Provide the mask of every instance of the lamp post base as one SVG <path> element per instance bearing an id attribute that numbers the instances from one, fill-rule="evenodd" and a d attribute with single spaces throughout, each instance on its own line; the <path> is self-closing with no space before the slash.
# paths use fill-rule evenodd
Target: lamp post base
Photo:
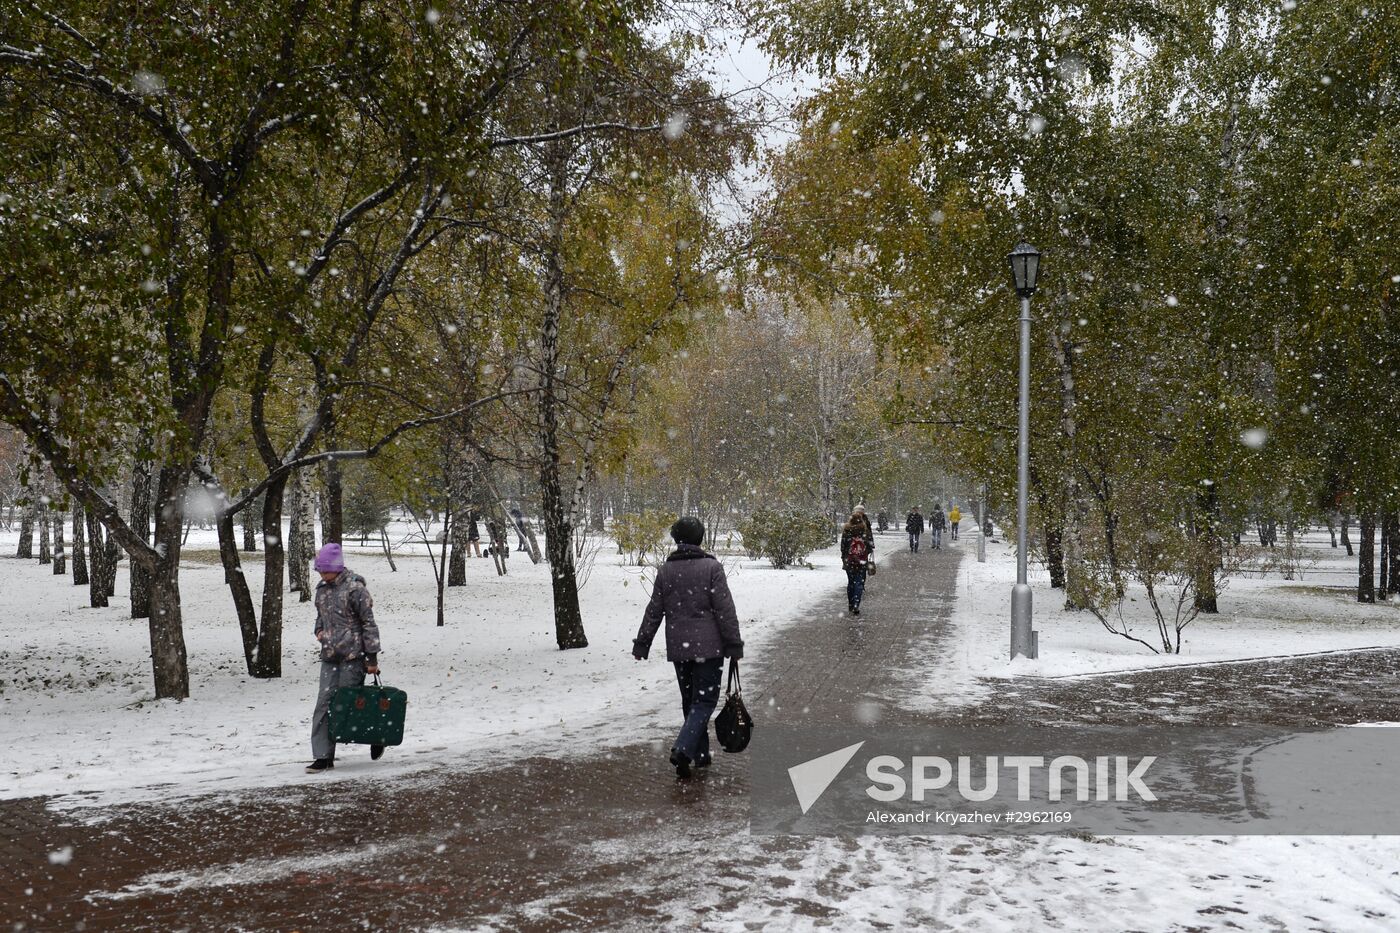
<path id="1" fill-rule="evenodd" d="M 1038 650 L 1037 640 L 1032 628 L 1032 591 L 1028 584 L 1020 583 L 1013 586 L 1011 609 L 1011 660 L 1021 656 L 1033 659 L 1038 657 Z"/>

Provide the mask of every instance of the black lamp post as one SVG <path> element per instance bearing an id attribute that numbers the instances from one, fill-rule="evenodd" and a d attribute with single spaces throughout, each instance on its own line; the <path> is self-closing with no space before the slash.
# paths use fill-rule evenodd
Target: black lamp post
<path id="1" fill-rule="evenodd" d="M 1011 658 L 1023 656 L 1034 659 L 1038 656 L 1037 639 L 1032 627 L 1032 593 L 1027 581 L 1027 511 L 1029 453 L 1030 355 L 1031 324 L 1030 299 L 1036 290 L 1041 254 L 1034 246 L 1022 240 L 1008 255 L 1014 289 L 1020 300 L 1020 357 L 1017 522 L 1017 581 L 1012 593 Z"/>

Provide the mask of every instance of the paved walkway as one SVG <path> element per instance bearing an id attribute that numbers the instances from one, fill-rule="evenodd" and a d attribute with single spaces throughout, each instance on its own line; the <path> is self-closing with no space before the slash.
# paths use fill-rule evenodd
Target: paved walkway
<path id="1" fill-rule="evenodd" d="M 82 813 L 83 821 L 45 810 L 42 799 L 0 803 L 0 899 L 6 920 L 37 929 L 469 929 L 690 928 L 738 914 L 808 917 L 815 925 L 838 919 L 827 903 L 788 892 L 772 873 L 812 871 L 813 852 L 836 853 L 835 864 L 814 869 L 838 879 L 849 843 L 747 836 L 748 757 L 719 754 L 712 770 L 689 782 L 678 782 L 664 762 L 669 731 L 594 757 L 525 760 L 488 773 L 427 772 L 387 783 L 335 784 L 333 793 L 313 783 L 250 795 L 219 796 Z M 884 704 L 912 642 L 925 653 L 949 642 L 949 618 L 960 551 L 885 554 L 859 621 L 844 616 L 844 593 L 835 593 L 746 666 L 746 695 L 761 730 L 765 724 L 929 723 L 932 719 Z M 1028 685 L 1003 690 L 996 701 L 958 715 L 957 721 L 1098 721 L 1289 722 L 1400 718 L 1389 689 L 1400 651 L 1291 662 L 1210 667 Z M 1006 852 L 1024 842 L 1004 839 L 967 844 Z"/>

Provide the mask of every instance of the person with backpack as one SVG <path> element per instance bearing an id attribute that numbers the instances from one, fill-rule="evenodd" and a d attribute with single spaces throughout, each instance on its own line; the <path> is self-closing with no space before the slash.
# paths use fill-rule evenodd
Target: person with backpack
<path id="1" fill-rule="evenodd" d="M 943 531 L 946 525 L 946 518 L 940 503 L 936 503 L 929 517 L 931 543 L 932 549 L 940 549 Z"/>
<path id="2" fill-rule="evenodd" d="M 917 553 L 919 549 L 920 538 L 924 530 L 924 518 L 920 510 L 920 506 L 916 505 L 906 518 L 906 531 L 909 536 L 910 552 Z"/>
<path id="3" fill-rule="evenodd" d="M 680 778 L 689 778 L 692 767 L 705 768 L 711 764 L 708 730 L 719 696 L 724 657 L 733 664 L 743 657 L 743 645 L 735 606 L 721 562 L 701 548 L 706 529 L 699 519 L 688 515 L 673 523 L 670 533 L 677 546 L 658 571 L 640 629 L 633 643 L 633 658 L 645 661 L 656 633 L 665 620 L 667 658 L 674 664 L 681 693 L 683 725 L 670 751 L 670 761 Z"/>
<path id="4" fill-rule="evenodd" d="M 868 520 L 863 512 L 855 512 L 843 527 L 840 539 L 840 551 L 848 582 L 847 588 L 848 608 L 851 615 L 860 616 L 860 608 L 869 566 L 872 561 L 874 548 L 874 536 Z"/>
<path id="5" fill-rule="evenodd" d="M 961 516 L 960 509 L 954 504 L 952 504 L 948 516 L 950 535 L 950 540 L 955 541 L 959 540 L 959 524 Z"/>
<path id="6" fill-rule="evenodd" d="M 379 674 L 377 659 L 381 648 L 380 635 L 372 612 L 373 601 L 363 577 L 346 569 L 340 543 L 328 542 L 318 552 L 313 563 L 322 580 L 316 587 L 314 601 L 317 613 L 314 633 L 320 645 L 321 663 L 319 688 L 313 715 L 312 746 L 314 761 L 305 769 L 310 773 L 320 773 L 334 768 L 336 744 L 330 735 L 330 703 L 338 687 L 362 687 L 367 674 Z M 371 745 L 371 759 L 378 760 L 384 752 L 384 745 Z"/>

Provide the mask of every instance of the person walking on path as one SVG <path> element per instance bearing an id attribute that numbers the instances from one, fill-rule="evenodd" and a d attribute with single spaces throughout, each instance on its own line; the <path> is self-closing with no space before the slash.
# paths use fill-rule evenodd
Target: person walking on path
<path id="1" fill-rule="evenodd" d="M 942 535 L 946 525 L 946 518 L 940 503 L 936 503 L 929 517 L 931 547 L 936 550 L 941 548 Z"/>
<path id="2" fill-rule="evenodd" d="M 525 519 L 522 510 L 518 506 L 510 508 L 509 513 L 517 533 L 518 541 L 517 551 L 528 553 L 528 549 L 525 531 Z"/>
<path id="3" fill-rule="evenodd" d="M 328 542 L 320 549 L 313 565 L 322 578 L 315 591 L 316 621 L 314 631 L 322 649 L 319 688 L 312 721 L 312 749 L 315 760 L 305 769 L 312 774 L 333 769 L 336 746 L 330 735 L 329 710 L 332 697 L 339 687 L 358 687 L 363 685 L 367 674 L 379 674 L 377 659 L 381 648 L 380 635 L 372 612 L 373 601 L 363 577 L 346 569 L 340 543 Z M 384 746 L 371 745 L 371 758 L 376 761 L 383 754 Z"/>
<path id="4" fill-rule="evenodd" d="M 924 530 L 924 518 L 920 510 L 920 506 L 916 505 L 906 518 L 906 525 L 905 529 L 909 536 L 909 545 L 911 552 L 917 553 L 919 549 L 920 538 Z"/>
<path id="5" fill-rule="evenodd" d="M 705 768 L 711 763 L 708 728 L 718 700 L 725 657 L 736 663 L 744 654 L 736 610 L 721 562 L 700 547 L 705 535 L 704 525 L 696 517 L 686 516 L 673 523 L 670 534 L 678 546 L 658 571 L 640 629 L 633 643 L 633 657 L 645 661 L 658 628 L 665 622 L 667 656 L 676 668 L 684 722 L 669 755 L 679 777 L 690 777 L 691 767 Z"/>
<path id="6" fill-rule="evenodd" d="M 840 543 L 842 563 L 848 579 L 847 592 L 849 613 L 854 616 L 860 616 L 860 606 L 863 596 L 867 574 L 874 549 L 874 536 L 867 518 L 862 512 L 856 511 L 842 528 Z"/>
<path id="7" fill-rule="evenodd" d="M 950 506 L 948 516 L 949 527 L 950 533 L 950 540 L 955 541 L 959 540 L 959 524 L 961 517 L 960 509 L 954 504 Z"/>
<path id="8" fill-rule="evenodd" d="M 475 510 L 471 510 L 469 516 L 467 543 L 467 554 L 478 557 L 482 557 L 480 546 L 481 537 L 479 524 L 481 515 Z"/>

